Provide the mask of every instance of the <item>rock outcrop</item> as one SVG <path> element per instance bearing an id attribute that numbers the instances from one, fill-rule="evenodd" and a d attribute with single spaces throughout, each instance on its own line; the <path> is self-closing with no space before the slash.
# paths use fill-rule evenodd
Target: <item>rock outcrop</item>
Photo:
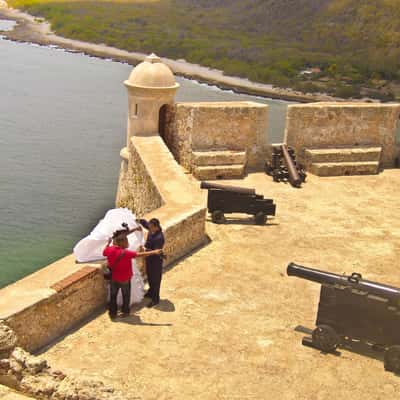
<path id="1" fill-rule="evenodd" d="M 6 358 L 8 358 L 14 349 L 17 343 L 17 338 L 15 334 L 4 322 L 0 320 L 0 360 Z"/>
<path id="2" fill-rule="evenodd" d="M 104 383 L 92 380 L 79 379 L 68 376 L 62 372 L 52 369 L 44 358 L 34 356 L 19 347 L 16 347 L 18 341 L 16 336 L 13 331 L 2 322 L 0 322 L 0 384 L 7 386 L 38 399 L 43 400 L 124 400 L 124 398 L 112 388 L 105 385 Z"/>

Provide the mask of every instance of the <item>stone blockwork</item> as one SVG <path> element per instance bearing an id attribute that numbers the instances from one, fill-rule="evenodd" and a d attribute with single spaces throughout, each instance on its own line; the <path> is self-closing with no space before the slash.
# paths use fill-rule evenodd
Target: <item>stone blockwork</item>
<path id="1" fill-rule="evenodd" d="M 345 147 L 317 149 L 305 149 L 305 166 L 308 171 L 319 176 L 332 176 L 347 175 L 378 174 L 382 148 L 375 146 L 353 146 L 351 147 Z"/>
<path id="2" fill-rule="evenodd" d="M 189 178 L 178 164 L 160 136 L 132 136 L 129 149 L 123 150 L 123 155 L 128 154 L 126 164 L 121 171 L 120 180 L 116 203 L 117 207 L 129 207 L 140 217 L 149 218 L 156 217 L 161 221 L 166 239 L 165 250 L 167 257 L 167 265 L 188 253 L 206 242 L 205 225 L 206 213 L 204 195 L 196 184 Z"/>
<path id="3" fill-rule="evenodd" d="M 84 266 L 75 263 L 73 256 L 69 256 L 7 287 L 0 290 L 0 316 L 18 336 L 18 345 L 29 351 L 35 351 L 47 345 L 81 321 L 93 314 L 93 312 L 106 304 L 107 295 L 105 283 L 99 266 L 93 265 Z"/>
<path id="4" fill-rule="evenodd" d="M 253 102 L 205 102 L 203 103 L 179 103 L 168 107 L 165 130 L 163 138 L 179 163 L 190 172 L 194 172 L 197 166 L 204 167 L 196 164 L 196 157 L 192 154 L 196 152 L 219 152 L 223 151 L 246 152 L 244 164 L 250 169 L 261 169 L 265 161 L 268 140 L 267 135 L 268 114 L 266 105 Z M 223 165 L 219 164 L 209 164 L 205 167 L 227 167 L 240 164 L 231 164 Z"/>
<path id="5" fill-rule="evenodd" d="M 397 132 L 399 128 L 400 104 L 343 103 L 312 103 L 301 105 L 290 105 L 288 109 L 285 142 L 290 146 L 294 148 L 300 161 L 305 162 L 305 149 L 319 149 L 336 147 L 365 146 L 373 146 L 382 147 L 382 152 L 380 162 L 383 167 L 392 167 L 399 154 L 400 147 L 396 140 Z"/>
<path id="6" fill-rule="evenodd" d="M 136 147 L 132 146 L 129 152 L 127 148 L 121 149 L 121 165 L 118 189 L 116 202 L 119 207 L 126 207 L 135 210 L 136 215 L 143 215 L 151 211 L 160 207 L 164 204 L 163 200 L 149 173 L 148 169 Z"/>

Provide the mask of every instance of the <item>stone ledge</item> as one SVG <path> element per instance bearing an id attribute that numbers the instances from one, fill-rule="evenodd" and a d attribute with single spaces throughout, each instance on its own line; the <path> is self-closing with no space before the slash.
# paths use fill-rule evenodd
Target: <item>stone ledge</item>
<path id="1" fill-rule="evenodd" d="M 384 104 L 380 103 L 358 102 L 313 102 L 309 103 L 296 104 L 290 105 L 290 107 L 297 108 L 311 108 L 315 107 L 320 108 L 372 108 L 377 109 L 375 108 L 389 107 L 398 108 L 400 104 L 396 103 L 386 103 Z"/>
<path id="2" fill-rule="evenodd" d="M 194 166 L 197 166 L 228 165 L 234 164 L 239 165 L 245 165 L 247 160 L 246 159 L 246 151 L 217 150 L 201 151 L 197 150 L 192 152 L 192 159 Z"/>
<path id="3" fill-rule="evenodd" d="M 342 147 L 328 148 L 312 149 L 306 148 L 304 152 L 305 158 L 307 162 L 307 167 L 313 163 L 342 162 L 353 162 L 372 161 L 379 162 L 381 157 L 382 147 L 372 146 L 353 146 L 351 147 Z"/>
<path id="4" fill-rule="evenodd" d="M 12 284 L 0 289 L 0 319 L 5 319 L 30 307 L 34 304 L 43 300 L 47 299 L 57 292 L 50 287 L 75 272 L 83 268 L 83 264 L 76 264 L 74 256 L 71 254 L 35 272 Z"/>
<path id="5" fill-rule="evenodd" d="M 233 108 L 231 109 L 240 108 L 238 109 L 247 108 L 252 108 L 257 107 L 262 108 L 266 108 L 269 106 L 266 104 L 260 103 L 253 101 L 219 101 L 215 102 L 177 102 L 176 105 L 180 107 L 195 108 L 201 109 L 202 108 Z"/>
<path id="6" fill-rule="evenodd" d="M 233 164 L 231 165 L 226 165 L 204 166 L 195 166 L 193 171 L 193 175 L 199 180 L 207 180 L 230 179 L 235 179 L 242 178 L 245 173 L 245 165 L 243 164 L 241 165 Z"/>
<path id="7" fill-rule="evenodd" d="M 81 280 L 87 277 L 88 278 L 98 272 L 98 268 L 88 266 L 84 266 L 84 267 L 65 278 L 56 283 L 51 286 L 51 289 L 53 289 L 57 292 L 60 292 Z"/>
<path id="8" fill-rule="evenodd" d="M 379 171 L 379 162 L 339 162 L 335 163 L 330 161 L 329 163 L 315 163 L 311 165 L 310 170 L 311 173 L 318 176 L 333 176 L 356 175 L 376 175 Z"/>
<path id="9" fill-rule="evenodd" d="M 0 316 L 15 332 L 19 338 L 19 345 L 29 351 L 35 351 L 48 344 L 66 331 L 90 315 L 101 306 L 105 304 L 106 294 L 103 277 L 100 271 L 100 266 L 76 264 L 73 255 L 70 255 L 0 290 Z"/>

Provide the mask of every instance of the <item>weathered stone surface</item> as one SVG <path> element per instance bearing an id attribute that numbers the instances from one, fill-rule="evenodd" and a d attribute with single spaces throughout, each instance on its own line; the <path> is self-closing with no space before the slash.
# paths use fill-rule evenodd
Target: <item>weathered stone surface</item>
<path id="1" fill-rule="evenodd" d="M 310 149 L 306 148 L 304 152 L 305 166 L 308 171 L 316 175 L 321 176 L 359 175 L 370 174 L 378 174 L 382 150 L 382 147 L 362 146 L 354 146 L 352 147 L 340 147 L 332 148 Z"/>
<path id="2" fill-rule="evenodd" d="M 227 150 L 245 152 L 247 156 L 248 166 L 253 169 L 261 169 L 265 161 L 266 148 L 268 143 L 267 132 L 268 117 L 267 112 L 268 106 L 253 102 L 222 102 L 206 103 L 178 103 L 174 106 L 168 108 L 168 115 L 164 139 L 179 163 L 190 171 L 194 169 L 193 152 Z"/>
<path id="3" fill-rule="evenodd" d="M 103 385 L 101 382 L 97 382 L 88 380 L 78 380 L 71 378 L 66 377 L 58 387 L 52 399 L 57 400 L 105 400 L 112 399 L 118 400 L 122 397 L 112 389 Z"/>
<path id="4" fill-rule="evenodd" d="M 379 169 L 379 162 L 367 162 L 355 162 L 323 163 L 316 163 L 312 164 L 310 168 L 310 172 L 318 176 L 331 176 L 354 175 L 373 175 L 378 173 Z"/>
<path id="5" fill-rule="evenodd" d="M 69 377 L 60 371 L 52 370 L 45 359 L 34 356 L 20 348 L 15 348 L 8 360 L 2 360 L 0 372 L 0 384 L 4 384 L 24 393 L 39 399 L 64 400 L 105 400 L 112 399 L 119 400 L 124 398 L 112 388 L 105 385 L 101 382 L 92 380 L 80 379 Z"/>
<path id="6" fill-rule="evenodd" d="M 220 151 L 216 150 L 217 151 L 200 151 L 192 153 L 193 161 L 194 166 L 206 166 L 229 165 L 242 165 L 246 164 L 246 152 L 235 151 L 225 150 Z"/>
<path id="7" fill-rule="evenodd" d="M 4 323 L 5 322 L 0 320 L 0 360 L 4 358 L 8 358 L 8 357 L 14 349 L 17 343 L 17 337 L 13 330 L 7 325 Z"/>
<path id="8" fill-rule="evenodd" d="M 10 368 L 10 361 L 7 357 L 7 359 L 0 359 L 0 375 L 3 374 L 7 373 L 7 372 Z"/>
<path id="9" fill-rule="evenodd" d="M 381 162 L 383 166 L 392 166 L 400 153 L 400 148 L 396 138 L 400 127 L 400 104 L 343 103 L 313 103 L 298 105 L 289 105 L 285 135 L 285 143 L 294 148 L 300 161 L 304 163 L 304 148 L 324 148 L 338 146 L 365 146 L 365 145 L 382 147 L 382 153 Z"/>
<path id="10" fill-rule="evenodd" d="M 351 162 L 374 161 L 379 162 L 380 160 L 382 149 L 380 146 L 355 146 L 353 147 L 336 147 L 332 148 L 310 149 L 305 149 L 305 153 L 306 165 L 314 163 L 341 162 Z"/>
<path id="11" fill-rule="evenodd" d="M 53 394 L 58 390 L 59 382 L 54 379 L 50 376 L 46 374 L 42 375 L 26 375 L 22 378 L 18 389 L 23 392 L 38 398 L 51 398 Z"/>
<path id="12" fill-rule="evenodd" d="M 16 392 L 13 390 L 5 386 L 0 385 L 0 399 L 3 400 L 33 400 L 33 398 Z"/>
<path id="13" fill-rule="evenodd" d="M 35 351 L 46 345 L 106 303 L 106 288 L 103 276 L 98 268 L 89 273 L 81 274 L 80 271 L 85 268 L 81 266 L 78 270 L 51 284 L 55 289 L 45 288 L 46 282 L 44 276 L 42 283 L 45 294 L 42 299 L 32 298 L 32 303 L 27 305 L 24 309 L 10 316 L 6 320 L 7 324 L 18 334 L 18 345 L 29 351 Z M 25 281 L 21 281 L 14 284 L 14 290 L 5 290 L 5 295 L 12 299 L 16 290 L 26 290 Z M 36 280 L 34 276 L 25 278 L 26 282 L 33 280 L 37 283 L 42 275 L 42 270 L 36 273 Z M 75 263 L 71 260 L 71 270 Z"/>
<path id="14" fill-rule="evenodd" d="M 33 374 L 36 374 L 48 368 L 47 361 L 44 359 L 37 357 L 31 357 L 25 361 L 25 365 L 28 371 Z"/>
<path id="15" fill-rule="evenodd" d="M 245 165 L 218 165 L 216 166 L 212 165 L 210 166 L 194 166 L 193 175 L 199 180 L 210 180 L 227 179 L 231 179 L 240 178 L 244 176 L 245 170 Z"/>
<path id="16" fill-rule="evenodd" d="M 125 206 L 132 209 L 138 216 L 148 218 L 157 217 L 161 221 L 166 239 L 164 250 L 167 257 L 166 265 L 185 255 L 206 242 L 205 227 L 206 213 L 204 195 L 195 182 L 190 179 L 183 169 L 176 161 L 160 136 L 144 137 L 133 136 L 129 149 L 130 159 L 121 170 L 119 187 L 116 203 L 118 207 Z"/>
<path id="17" fill-rule="evenodd" d="M 128 160 L 122 159 L 120 172 L 116 203 L 118 207 L 126 207 L 134 211 L 138 216 L 142 216 L 151 211 L 162 206 L 164 202 L 142 158 L 142 156 L 137 150 L 135 146 L 130 146 L 129 150 L 123 149 L 128 155 Z"/>

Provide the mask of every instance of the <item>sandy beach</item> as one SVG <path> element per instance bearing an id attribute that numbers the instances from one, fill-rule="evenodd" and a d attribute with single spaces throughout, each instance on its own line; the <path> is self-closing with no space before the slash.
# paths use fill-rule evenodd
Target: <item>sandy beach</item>
<path id="1" fill-rule="evenodd" d="M 93 56 L 110 59 L 135 65 L 144 60 L 147 54 L 136 52 L 130 52 L 102 44 L 97 44 L 70 39 L 59 36 L 51 30 L 50 24 L 21 11 L 10 8 L 4 0 L 0 0 L 0 19 L 10 19 L 18 22 L 12 31 L 1 32 L 4 37 L 16 41 L 36 43 L 42 45 L 54 45 L 72 51 L 81 52 Z M 307 102 L 340 100 L 327 95 L 317 94 L 305 94 L 287 89 L 277 88 L 271 85 L 253 82 L 243 78 L 228 76 L 224 75 L 223 71 L 212 69 L 180 60 L 174 60 L 162 57 L 162 61 L 168 65 L 176 75 L 197 80 L 204 83 L 215 85 L 223 89 L 229 89 L 239 93 L 260 96 L 269 98 L 300 102 Z"/>

